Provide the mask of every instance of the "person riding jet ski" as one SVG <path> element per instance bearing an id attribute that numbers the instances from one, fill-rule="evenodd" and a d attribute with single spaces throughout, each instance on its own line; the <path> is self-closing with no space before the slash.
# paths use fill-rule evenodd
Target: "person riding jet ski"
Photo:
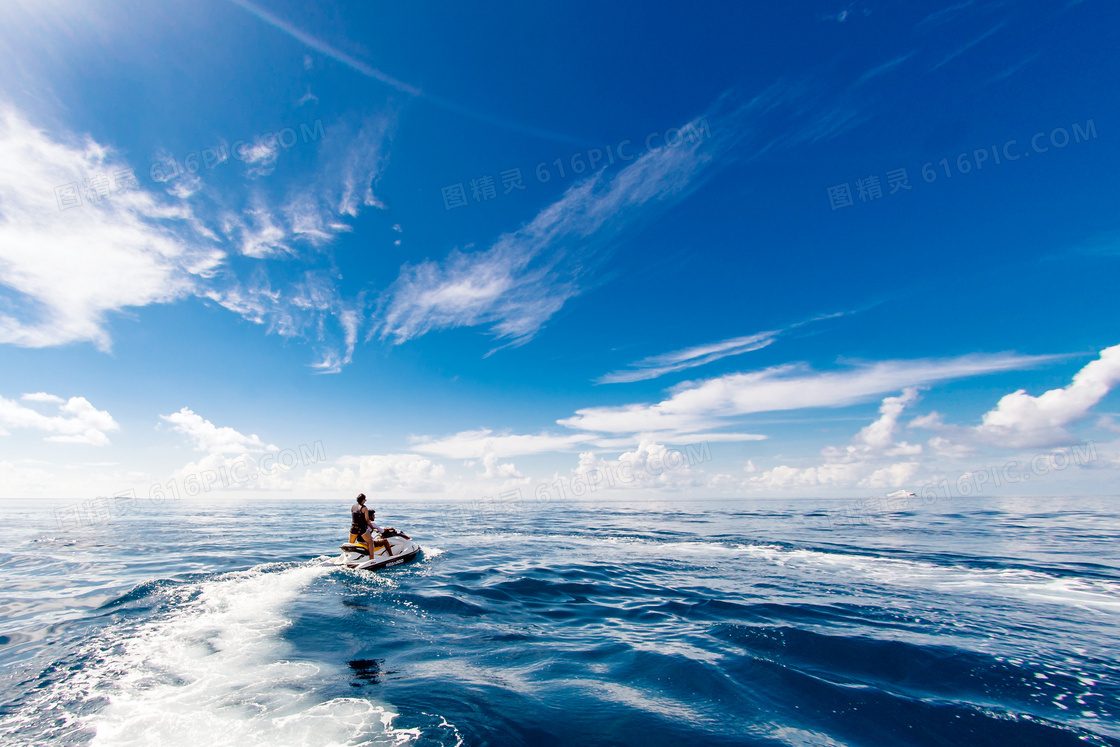
<path id="1" fill-rule="evenodd" d="M 342 554 L 337 558 L 324 561 L 327 565 L 342 566 L 355 569 L 376 571 L 409 562 L 420 556 L 422 548 L 407 535 L 396 530 L 392 527 L 382 527 L 374 521 L 375 512 L 365 506 L 366 496 L 360 493 L 351 509 L 352 523 L 350 529 L 350 541 L 341 546 Z M 384 554 L 380 557 L 374 557 L 379 549 L 384 549 Z"/>
<path id="2" fill-rule="evenodd" d="M 352 522 L 350 530 L 350 543 L 354 544 L 360 536 L 364 540 L 371 557 L 378 547 L 382 547 L 389 556 L 393 555 L 391 545 L 382 533 L 386 530 L 373 522 L 373 513 L 365 507 L 366 498 L 365 494 L 359 494 L 351 508 Z M 379 535 L 378 540 L 373 540 L 372 536 L 375 529 Z"/>

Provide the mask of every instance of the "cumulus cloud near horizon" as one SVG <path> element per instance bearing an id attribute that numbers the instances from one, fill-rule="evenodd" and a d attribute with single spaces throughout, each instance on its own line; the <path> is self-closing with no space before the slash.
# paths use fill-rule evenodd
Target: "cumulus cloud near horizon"
<path id="1" fill-rule="evenodd" d="M 980 426 L 963 427 L 945 424 L 943 415 L 934 412 L 912 421 L 911 426 L 941 433 L 937 440 L 947 447 L 981 444 L 1009 448 L 1027 448 L 1066 445 L 1075 439 L 1067 427 L 1089 417 L 1093 408 L 1120 383 L 1120 344 L 1102 350 L 1097 358 L 1087 364 L 1076 373 L 1068 386 L 1049 390 L 1036 397 L 1021 389 L 1002 396 L 993 409 L 982 414 Z"/>
<path id="2" fill-rule="evenodd" d="M 58 414 L 53 416 L 45 415 L 32 408 L 0 396 L 0 436 L 10 435 L 8 429 L 24 429 L 37 430 L 52 434 L 45 437 L 45 441 L 61 443 L 74 443 L 104 446 L 110 443 L 107 433 L 121 429 L 109 412 L 97 409 L 84 397 L 76 396 L 66 399 L 43 392 L 23 394 L 21 398 L 25 402 L 56 406 Z"/>
<path id="3" fill-rule="evenodd" d="M 444 465 L 434 462 L 430 458 L 417 454 L 401 453 L 344 457 L 338 460 L 334 465 L 309 472 L 298 484 L 301 488 L 312 490 L 320 489 L 350 491 L 359 485 L 364 490 L 387 492 L 396 491 L 411 491 L 427 493 L 442 493 L 445 488 L 446 469 Z"/>
<path id="4" fill-rule="evenodd" d="M 279 447 L 264 443 L 255 433 L 247 436 L 228 426 L 219 427 L 196 413 L 188 407 L 184 407 L 178 412 L 160 416 L 161 420 L 171 424 L 173 430 L 187 437 L 196 450 L 212 453 L 241 453 L 277 451 Z"/>
<path id="5" fill-rule="evenodd" d="M 879 489 L 904 487 L 914 476 L 919 468 L 917 457 L 923 453 L 922 445 L 895 440 L 901 428 L 900 418 L 904 410 L 919 401 L 918 388 L 908 387 L 900 395 L 884 397 L 879 408 L 879 417 L 854 435 L 850 444 L 844 447 L 829 446 L 820 451 L 825 461 L 805 467 L 779 465 L 763 472 L 752 468 L 745 484 L 753 488 L 776 489 L 800 489 L 832 486 L 837 487 L 864 487 Z"/>

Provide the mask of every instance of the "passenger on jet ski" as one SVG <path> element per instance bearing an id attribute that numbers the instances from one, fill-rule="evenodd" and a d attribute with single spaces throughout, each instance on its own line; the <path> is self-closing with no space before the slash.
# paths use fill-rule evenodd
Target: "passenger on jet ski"
<path id="1" fill-rule="evenodd" d="M 412 539 L 407 535 L 398 531 L 393 527 L 382 528 L 381 526 L 375 523 L 375 509 L 367 509 L 369 517 L 369 526 L 380 534 L 384 538 L 398 536 L 408 540 Z"/>
<path id="2" fill-rule="evenodd" d="M 359 494 L 356 499 L 356 503 L 351 506 L 352 522 L 350 530 L 350 542 L 354 544 L 359 536 L 364 540 L 371 559 L 376 547 L 383 547 L 388 555 L 392 556 L 392 549 L 388 540 L 380 537 L 373 541 L 372 534 L 374 529 L 381 530 L 378 526 L 371 523 L 372 515 L 365 506 L 366 498 L 365 494 Z"/>

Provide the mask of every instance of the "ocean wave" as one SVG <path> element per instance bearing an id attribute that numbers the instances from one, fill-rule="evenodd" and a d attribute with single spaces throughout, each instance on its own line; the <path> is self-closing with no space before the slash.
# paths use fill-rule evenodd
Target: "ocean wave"
<path id="1" fill-rule="evenodd" d="M 4 721 L 2 729 L 7 738 L 22 741 L 29 732 L 53 739 L 83 736 L 93 745 L 206 744 L 266 744 L 346 745 L 358 743 L 403 744 L 418 738 L 419 730 L 393 728 L 395 713 L 388 705 L 347 697 L 322 698 L 323 684 L 345 678 L 343 671 L 329 671 L 322 662 L 301 661 L 281 635 L 290 623 L 284 609 L 309 585 L 329 570 L 316 564 L 281 567 L 272 564 L 189 584 L 172 585 L 148 584 L 116 600 L 121 604 L 152 594 L 168 594 L 174 601 L 170 613 L 140 625 L 128 624 L 105 630 L 95 646 L 79 653 L 70 673 Z"/>

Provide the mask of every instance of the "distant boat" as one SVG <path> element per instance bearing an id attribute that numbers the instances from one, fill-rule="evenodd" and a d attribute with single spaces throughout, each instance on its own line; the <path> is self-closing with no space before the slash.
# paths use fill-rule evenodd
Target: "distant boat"
<path id="1" fill-rule="evenodd" d="M 892 498 L 916 497 L 915 493 L 900 489 L 896 491 L 886 494 L 885 497 Z"/>

